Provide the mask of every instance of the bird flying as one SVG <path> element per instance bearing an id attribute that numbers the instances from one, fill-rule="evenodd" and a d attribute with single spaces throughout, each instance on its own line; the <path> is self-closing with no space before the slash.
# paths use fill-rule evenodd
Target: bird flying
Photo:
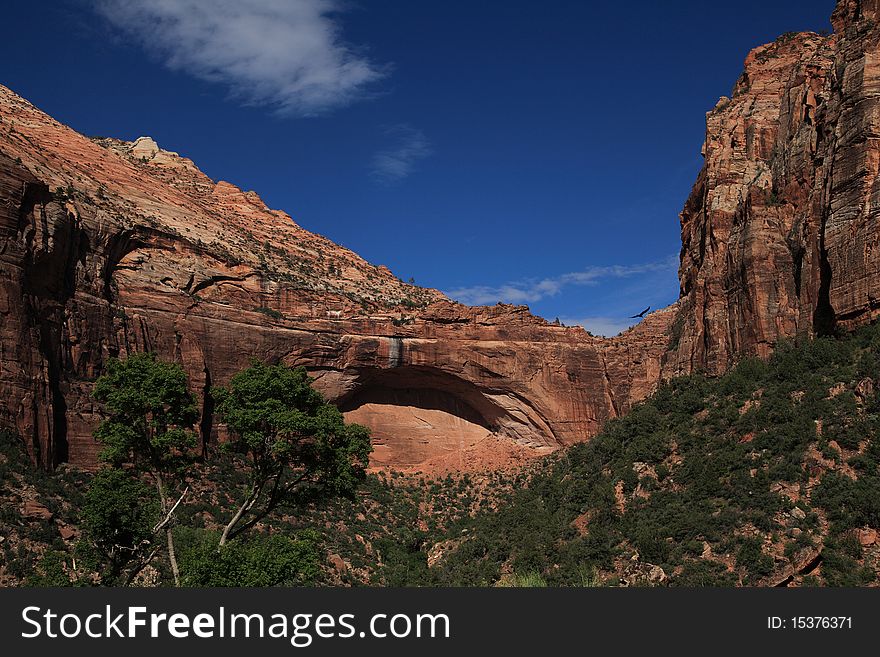
<path id="1" fill-rule="evenodd" d="M 644 317 L 652 307 L 649 306 L 639 313 L 635 315 L 630 317 L 631 319 L 640 318 L 644 318 Z"/>

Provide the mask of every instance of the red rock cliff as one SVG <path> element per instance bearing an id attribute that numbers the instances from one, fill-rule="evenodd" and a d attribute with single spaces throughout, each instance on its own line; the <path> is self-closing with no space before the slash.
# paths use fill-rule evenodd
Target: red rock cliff
<path id="1" fill-rule="evenodd" d="M 377 462 L 393 466 L 420 465 L 440 457 L 451 463 L 483 445 L 544 451 L 591 437 L 601 425 L 653 391 L 661 377 L 697 370 L 719 373 L 744 354 L 767 355 L 781 337 L 815 335 L 869 321 L 880 315 L 880 182 L 880 26 L 880 0 L 841 0 L 832 18 L 834 34 L 790 34 L 752 51 L 730 98 L 722 98 L 708 115 L 704 167 L 681 215 L 681 301 L 615 339 L 597 339 L 580 329 L 554 326 L 518 307 L 466 308 L 436 292 L 404 284 L 387 271 L 296 225 L 288 215 L 267 208 L 254 193 L 208 179 L 187 159 L 162 150 L 152 141 L 89 140 L 60 124 L 0 86 L 0 419 L 26 438 L 36 460 L 49 467 L 62 461 L 94 464 L 97 447 L 90 435 L 99 418 L 89 392 L 108 357 L 146 349 L 182 363 L 203 403 L 202 436 L 206 443 L 216 438 L 211 405 L 203 390 L 224 382 L 253 357 L 307 366 L 320 388 L 352 418 L 375 428 Z"/>
<path id="2" fill-rule="evenodd" d="M 742 354 L 767 355 L 781 337 L 822 334 L 872 320 L 880 313 L 880 224 L 880 184 L 878 180 L 880 141 L 880 2 L 876 0 L 841 0 L 833 14 L 834 35 L 789 34 L 751 52 L 731 98 L 722 98 L 708 115 L 704 167 L 682 213 L 681 310 L 673 332 L 676 347 L 665 366 L 667 374 L 698 369 L 720 373 Z"/>
<path id="3" fill-rule="evenodd" d="M 253 357 L 308 367 L 322 390 L 355 419 L 375 427 L 377 462 L 401 467 L 462 454 L 487 445 L 547 450 L 590 437 L 604 421 L 652 391 L 658 379 L 671 311 L 653 314 L 642 326 L 611 342 L 592 337 L 581 329 L 554 326 L 518 307 L 469 308 L 448 301 L 441 293 L 404 284 L 384 268 L 368 264 L 353 253 L 301 228 L 285 213 L 268 209 L 256 194 L 210 180 L 187 159 L 162 150 L 148 137 L 128 143 L 110 139 L 90 140 L 61 125 L 7 89 L 0 87 L 0 420 L 25 436 L 36 461 L 49 468 L 62 461 L 93 465 L 98 450 L 91 434 L 100 418 L 89 394 L 108 357 L 149 349 L 183 364 L 203 405 L 202 436 L 206 442 L 216 438 L 211 405 L 203 393 L 209 385 L 222 384 Z"/>

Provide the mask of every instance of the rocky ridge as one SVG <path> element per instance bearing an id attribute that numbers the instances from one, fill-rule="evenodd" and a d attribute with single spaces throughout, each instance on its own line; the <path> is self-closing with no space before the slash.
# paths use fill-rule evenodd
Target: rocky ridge
<path id="1" fill-rule="evenodd" d="M 840 0 L 832 17 L 834 34 L 791 33 L 751 51 L 731 96 L 722 98 L 707 116 L 707 132 L 703 152 L 705 164 L 682 213 L 681 296 L 675 348 L 667 362 L 666 373 L 702 370 L 718 374 L 744 355 L 767 356 L 780 338 L 832 333 L 837 328 L 846 330 L 875 319 L 880 313 L 878 240 L 880 211 L 880 50 L 880 4 L 875 0 Z"/>
<path id="2" fill-rule="evenodd" d="M 542 453 L 592 436 L 603 423 L 652 391 L 658 379 L 671 311 L 655 313 L 642 326 L 613 341 L 596 338 L 581 329 L 553 325 L 517 306 L 468 307 L 449 301 L 439 292 L 409 285 L 345 249 L 298 226 L 288 214 L 267 208 L 256 194 L 206 177 L 189 159 L 161 149 L 146 136 L 130 143 L 108 138 L 88 139 L 59 123 L 7 89 L 0 87 L 0 380 L 4 421 L 26 439 L 35 461 L 48 468 L 63 462 L 94 465 L 97 448 L 91 434 L 100 417 L 89 393 L 107 358 L 149 349 L 183 364 L 202 403 L 201 433 L 205 445 L 219 438 L 207 387 L 224 383 L 253 357 L 307 366 L 328 398 L 376 430 L 376 463 L 400 467 L 436 462 L 450 468 L 471 461 L 487 464 L 485 452 L 514 455 Z"/>
<path id="3" fill-rule="evenodd" d="M 255 193 L 207 178 L 192 162 L 144 137 L 130 143 L 108 138 L 87 139 L 0 86 L 0 419 L 25 437 L 35 461 L 50 468 L 62 462 L 93 465 L 97 449 L 90 433 L 100 418 L 89 393 L 107 358 L 149 349 L 183 364 L 203 405 L 201 432 L 205 445 L 219 438 L 206 388 L 224 382 L 253 357 L 307 366 L 320 388 L 350 416 L 375 428 L 377 463 L 392 467 L 491 465 L 491 456 L 543 453 L 593 436 L 607 419 L 619 416 L 654 390 L 661 379 L 695 371 L 721 373 L 745 355 L 767 356 L 780 339 L 852 328 L 880 316 L 878 240 L 880 211 L 880 1 L 840 0 L 832 16 L 834 34 L 792 33 L 752 51 L 730 97 L 722 98 L 707 116 L 704 166 L 681 215 L 680 300 L 620 336 L 606 340 L 532 316 L 524 306 L 465 307 L 436 292 L 409 285 L 345 249 L 298 226 L 288 214 L 267 208 Z"/>

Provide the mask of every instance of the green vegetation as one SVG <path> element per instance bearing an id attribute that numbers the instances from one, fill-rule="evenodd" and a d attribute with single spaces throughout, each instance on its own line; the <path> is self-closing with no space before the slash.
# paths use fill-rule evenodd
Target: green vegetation
<path id="1" fill-rule="evenodd" d="M 165 533 L 169 561 L 177 584 L 180 580 L 174 545 L 173 529 L 173 512 L 187 492 L 180 493 L 187 467 L 191 464 L 196 438 L 192 428 L 199 416 L 196 400 L 187 387 L 187 377 L 180 365 L 161 362 L 152 353 L 132 354 L 123 361 L 111 359 L 104 374 L 96 381 L 93 396 L 104 405 L 110 416 L 95 430 L 95 437 L 104 447 L 99 458 L 117 471 L 118 477 L 107 479 L 104 492 L 107 500 L 127 505 L 135 500 L 134 492 L 123 478 L 143 474 L 155 483 L 158 495 L 160 516 L 150 533 L 157 535 Z M 132 559 L 139 552 L 138 564 L 126 579 L 127 583 L 150 562 L 158 550 L 147 537 L 142 537 L 138 543 L 124 548 Z"/>
<path id="2" fill-rule="evenodd" d="M 459 527 L 468 531 L 459 548 L 441 564 L 440 580 L 449 584 L 497 583 L 506 567 L 516 573 L 537 573 L 551 585 L 577 585 L 577 568 L 587 565 L 605 573 L 610 582 L 633 562 L 660 566 L 673 585 L 764 584 L 791 564 L 821 548 L 822 576 L 827 585 L 861 585 L 873 580 L 878 562 L 866 559 L 853 533 L 860 527 L 880 525 L 880 441 L 877 437 L 880 404 L 870 382 L 880 380 L 878 362 L 879 328 L 873 325 L 845 338 L 823 338 L 801 344 L 780 344 L 768 364 L 754 359 L 743 361 L 725 376 L 715 379 L 696 375 L 673 380 L 624 418 L 610 422 L 599 436 L 554 458 L 494 513 L 478 514 Z M 839 469 L 842 461 L 853 471 Z"/>
<path id="3" fill-rule="evenodd" d="M 91 570 L 96 571 L 99 582 L 110 585 L 130 582 L 152 561 L 154 537 L 153 527 L 159 518 L 160 506 L 154 489 L 120 468 L 104 468 L 98 472 L 91 482 L 86 494 L 80 517 L 80 523 L 85 539 L 78 547 L 78 551 Z"/>
<path id="4" fill-rule="evenodd" d="M 542 588 L 548 586 L 546 581 L 540 573 L 533 571 L 520 575 L 516 574 L 500 581 L 500 586 L 522 588 Z"/>
<path id="5" fill-rule="evenodd" d="M 859 540 L 867 528 L 880 529 L 880 400 L 875 390 L 880 380 L 880 326 L 869 326 L 849 336 L 780 344 L 768 362 L 747 358 L 722 377 L 689 376 L 672 380 L 623 418 L 609 422 L 597 437 L 539 462 L 529 470 L 432 478 L 394 473 L 364 475 L 370 445 L 365 428 L 344 424 L 341 414 L 312 389 L 305 370 L 255 363 L 214 394 L 217 413 L 230 429 L 230 440 L 204 461 L 191 463 L 188 430 L 189 405 L 173 367 L 145 356 L 127 367 L 112 365 L 97 392 L 111 411 L 107 426 L 99 430 L 108 466 L 93 477 L 66 467 L 51 477 L 28 466 L 21 441 L 4 435 L 0 463 L 0 521 L 7 576 L 35 585 L 106 583 L 174 584 L 175 578 L 166 541 L 156 541 L 156 526 L 167 516 L 155 480 L 157 472 L 168 481 L 166 499 L 174 502 L 190 487 L 169 521 L 182 585 L 419 585 L 577 586 L 618 585 L 724 586 L 776 584 L 858 586 L 874 582 L 880 569 L 880 547 Z M 150 387 L 164 399 L 160 408 L 125 389 L 156 368 Z M 22 516 L 17 510 L 34 495 L 54 516 L 49 522 Z M 77 526 L 80 538 L 60 539 L 59 525 Z M 119 428 L 122 411 L 134 430 Z"/>
<path id="6" fill-rule="evenodd" d="M 317 533 L 304 531 L 296 540 L 283 536 L 254 534 L 244 540 L 231 543 L 221 551 L 217 549 L 219 538 L 218 534 L 202 530 L 186 530 L 180 532 L 183 583 L 187 586 L 214 587 L 252 587 L 308 585 L 314 582 L 319 573 L 319 553 L 317 545 Z"/>
<path id="7" fill-rule="evenodd" d="M 76 189 L 71 185 L 69 184 L 66 188 L 58 187 L 55 190 L 54 195 L 60 204 L 74 199 L 76 193 Z"/>
<path id="8" fill-rule="evenodd" d="M 284 315 L 280 312 L 271 308 L 261 306 L 254 308 L 254 311 L 265 315 L 273 319 L 278 320 L 283 319 Z"/>
<path id="9" fill-rule="evenodd" d="M 364 476 L 371 448 L 368 429 L 359 425 L 346 425 L 341 412 L 314 389 L 304 368 L 291 369 L 283 365 L 269 365 L 254 360 L 250 367 L 234 376 L 228 388 L 219 388 L 211 392 L 217 403 L 217 411 L 230 430 L 232 439 L 223 446 L 230 453 L 241 457 L 248 481 L 236 511 L 224 528 L 219 542 L 220 546 L 253 526 L 284 502 L 311 500 L 335 496 L 351 496 Z"/>
<path id="10" fill-rule="evenodd" d="M 322 505 L 334 497 L 351 498 L 363 479 L 371 446 L 367 428 L 345 424 L 341 413 L 313 389 L 305 370 L 256 362 L 233 378 L 228 389 L 213 389 L 218 411 L 230 430 L 230 439 L 209 465 L 196 463 L 194 424 L 200 414 L 181 366 L 160 361 L 152 354 L 135 354 L 124 360 L 112 360 L 94 386 L 94 397 L 105 406 L 107 415 L 94 434 L 103 447 L 100 456 L 103 467 L 84 486 L 81 477 L 49 476 L 31 467 L 22 441 L 4 432 L 0 457 L 3 553 L 9 566 L 0 573 L 34 585 L 90 584 L 123 585 L 180 584 L 206 586 L 255 586 L 308 584 L 321 580 L 319 535 L 313 530 L 291 531 L 288 516 L 269 515 Z M 39 490 L 42 503 L 31 502 L 32 516 L 20 515 L 17 507 Z M 281 533 L 245 532 L 258 526 L 263 531 L 272 520 L 285 525 Z M 80 532 L 61 540 L 55 516 L 64 526 L 76 525 Z"/>

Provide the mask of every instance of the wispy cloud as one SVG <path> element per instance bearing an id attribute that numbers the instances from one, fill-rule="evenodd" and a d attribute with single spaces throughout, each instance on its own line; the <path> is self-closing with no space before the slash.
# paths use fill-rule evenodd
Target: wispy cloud
<path id="1" fill-rule="evenodd" d="M 199 78 L 227 85 L 233 96 L 249 103 L 271 106 L 282 113 L 303 116 L 315 115 L 349 103 L 363 95 L 369 85 L 385 76 L 388 69 L 370 61 L 343 41 L 338 18 L 345 5 L 343 0 L 144 0 L 94 0 L 95 9 L 115 26 L 163 59 L 166 65 Z"/>
<path id="2" fill-rule="evenodd" d="M 605 317 L 594 317 L 572 318 L 563 317 L 559 320 L 566 326 L 581 326 L 595 336 L 613 337 L 642 320 L 625 318 Z"/>
<path id="3" fill-rule="evenodd" d="M 431 154 L 430 144 L 423 132 L 408 125 L 403 124 L 387 128 L 385 132 L 386 137 L 393 142 L 392 146 L 375 154 L 371 162 L 371 172 L 374 178 L 384 184 L 394 184 L 409 176 L 414 170 L 417 163 Z"/>
<path id="4" fill-rule="evenodd" d="M 615 279 L 631 277 L 642 274 L 665 272 L 676 269 L 678 265 L 678 255 L 673 255 L 661 261 L 642 264 L 589 267 L 580 271 L 567 273 L 556 277 L 515 282 L 497 286 L 480 285 L 460 288 L 447 291 L 448 296 L 468 305 L 484 305 L 502 302 L 517 304 L 535 303 L 545 298 L 555 296 L 568 286 L 598 285 L 603 279 Z"/>

